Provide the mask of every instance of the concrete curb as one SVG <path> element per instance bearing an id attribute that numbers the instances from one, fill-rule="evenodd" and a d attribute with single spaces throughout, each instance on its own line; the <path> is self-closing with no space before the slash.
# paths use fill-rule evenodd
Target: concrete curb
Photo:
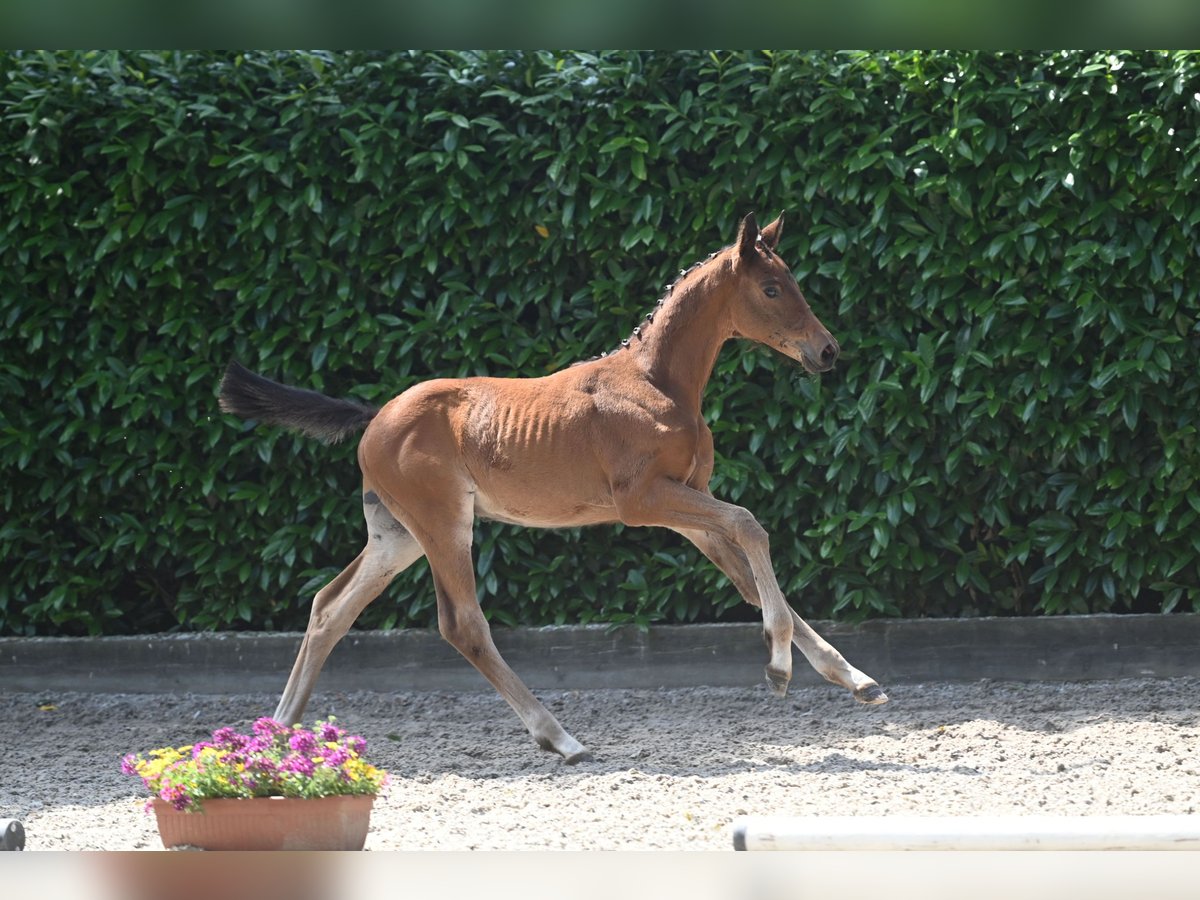
<path id="1" fill-rule="evenodd" d="M 883 684 L 975 680 L 1073 681 L 1135 677 L 1200 676 L 1200 614 L 871 621 L 861 624 L 811 623 L 852 662 Z M 282 690 L 302 637 L 295 633 L 211 633 L 93 638 L 0 638 L 0 690 L 223 694 Z M 533 689 L 640 688 L 755 685 L 762 680 L 766 656 L 758 623 L 651 627 L 647 633 L 633 627 L 579 626 L 495 630 L 496 644 L 514 668 Z M 434 631 L 400 630 L 385 632 L 351 632 L 334 651 L 322 675 L 318 691 L 489 690 L 487 682 Z M 822 683 L 797 653 L 794 685 Z"/>

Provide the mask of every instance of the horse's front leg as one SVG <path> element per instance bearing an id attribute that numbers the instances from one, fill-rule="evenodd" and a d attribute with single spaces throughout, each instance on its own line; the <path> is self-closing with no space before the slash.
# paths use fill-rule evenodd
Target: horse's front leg
<path id="1" fill-rule="evenodd" d="M 816 671 L 827 680 L 851 690 L 858 701 L 871 705 L 885 704 L 888 698 L 877 682 L 847 662 L 841 654 L 810 627 L 789 605 L 793 626 L 793 642 Z M 745 600 L 756 608 L 761 605 L 748 561 L 737 547 L 720 536 L 704 531 L 679 530 L 690 541 L 728 577 Z"/>
<path id="2" fill-rule="evenodd" d="M 622 523 L 633 525 L 657 525 L 680 531 L 700 531 L 715 534 L 737 549 L 746 561 L 758 606 L 762 609 L 765 640 L 770 650 L 770 660 L 766 668 L 767 681 L 777 695 L 784 696 L 791 678 L 792 668 L 791 644 L 794 632 L 793 614 L 788 606 L 776 581 L 770 559 L 767 533 L 750 512 L 740 507 L 717 500 L 708 494 L 667 477 L 657 477 L 633 485 L 613 494 Z"/>

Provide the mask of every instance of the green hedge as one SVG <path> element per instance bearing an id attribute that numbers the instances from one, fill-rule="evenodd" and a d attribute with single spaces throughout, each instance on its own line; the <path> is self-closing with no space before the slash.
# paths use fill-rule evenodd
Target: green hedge
<path id="1" fill-rule="evenodd" d="M 226 628 L 303 628 L 311 593 L 356 555 L 363 539 L 353 447 L 332 448 L 220 415 L 214 393 L 229 357 L 285 382 L 378 403 L 430 375 L 539 375 L 618 344 L 679 269 L 731 240 L 740 214 L 789 212 L 781 251 L 845 352 L 835 372 L 815 379 L 762 349 L 730 344 L 705 398 L 719 450 L 714 492 L 753 510 L 769 529 L 781 586 L 814 618 L 1194 609 L 1200 592 L 1200 378 L 1197 374 L 1200 56 L 1193 53 L 486 53 L 205 53 L 11 53 L 0 56 L 0 467 L 1 633 L 78 634 Z M 752 616 L 720 574 L 670 532 L 604 528 L 550 533 L 481 524 L 476 535 L 481 602 L 499 623 L 678 621 Z M 362 616 L 363 626 L 426 625 L 435 620 L 433 589 L 422 561 Z"/>

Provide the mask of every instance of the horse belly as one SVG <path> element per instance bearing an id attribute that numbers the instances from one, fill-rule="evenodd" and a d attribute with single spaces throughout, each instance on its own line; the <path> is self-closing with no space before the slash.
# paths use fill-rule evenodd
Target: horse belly
<path id="1" fill-rule="evenodd" d="M 565 492 L 547 484 L 521 492 L 485 490 L 477 486 L 474 495 L 475 514 L 480 518 L 510 524 L 541 528 L 556 528 L 605 523 L 616 521 L 616 511 L 610 500 L 598 496 L 584 497 L 572 491 Z"/>

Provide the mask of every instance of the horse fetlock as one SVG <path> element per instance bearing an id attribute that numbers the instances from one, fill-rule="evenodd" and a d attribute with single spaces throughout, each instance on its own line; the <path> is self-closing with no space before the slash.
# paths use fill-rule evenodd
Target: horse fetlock
<path id="1" fill-rule="evenodd" d="M 791 637 L 792 629 L 790 621 L 771 627 L 765 627 L 763 632 L 764 640 L 771 653 L 771 660 L 765 668 L 766 679 L 773 693 L 780 698 L 785 697 L 792 674 Z"/>

